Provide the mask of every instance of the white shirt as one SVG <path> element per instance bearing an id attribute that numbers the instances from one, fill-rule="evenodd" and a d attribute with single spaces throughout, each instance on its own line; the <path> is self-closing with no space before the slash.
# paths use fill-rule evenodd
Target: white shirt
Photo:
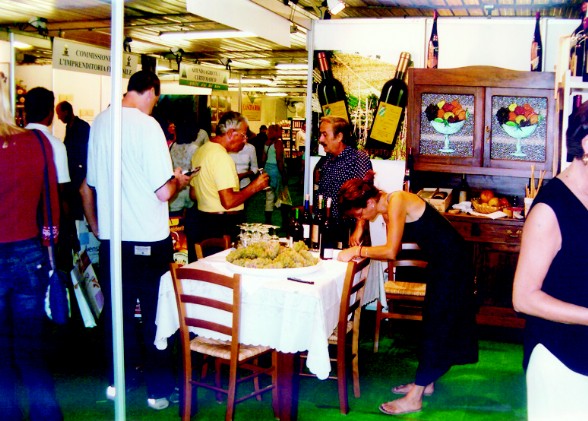
<path id="1" fill-rule="evenodd" d="M 241 174 L 250 170 L 254 172 L 258 172 L 258 164 L 256 155 L 256 151 L 254 146 L 248 143 L 246 143 L 241 151 L 234 153 L 229 154 L 235 163 L 237 172 L 237 174 Z M 252 181 L 248 178 L 244 178 L 240 180 L 240 189 L 242 189 L 248 185 Z"/>
<path id="2" fill-rule="evenodd" d="M 301 129 L 296 133 L 295 141 L 296 145 L 295 144 L 296 150 L 300 150 L 300 148 L 305 146 L 305 131 Z"/>
<path id="3" fill-rule="evenodd" d="M 52 147 L 54 160 L 56 168 L 58 183 L 60 184 L 67 183 L 71 181 L 68 168 L 68 163 L 66 147 L 63 142 L 52 134 L 47 126 L 39 123 L 28 123 L 24 129 L 31 130 L 37 129 L 42 132 L 48 139 Z"/>
<path id="4" fill-rule="evenodd" d="M 168 237 L 170 233 L 168 203 L 158 199 L 155 192 L 165 184 L 173 175 L 172 164 L 164 133 L 155 119 L 134 108 L 122 107 L 122 241 L 153 242 L 162 240 Z M 101 239 L 109 239 L 111 234 L 112 192 L 112 162 L 111 109 L 109 108 L 97 116 L 92 125 L 89 138 L 87 184 L 96 189 L 99 233 Z"/>

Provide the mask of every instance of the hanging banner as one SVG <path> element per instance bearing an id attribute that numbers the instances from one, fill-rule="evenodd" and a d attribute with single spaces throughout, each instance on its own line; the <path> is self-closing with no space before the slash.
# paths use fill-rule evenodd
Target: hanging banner
<path id="1" fill-rule="evenodd" d="M 253 96 L 243 95 L 242 98 L 242 107 L 241 111 L 242 115 L 246 117 L 250 121 L 261 121 L 261 98 Z"/>
<path id="2" fill-rule="evenodd" d="M 53 68 L 79 72 L 95 74 L 105 76 L 110 76 L 111 72 L 111 50 L 60 38 L 54 38 L 53 43 L 53 53 L 52 58 Z M 139 63 L 139 56 L 135 54 L 123 53 L 123 77 L 128 78 L 137 71 Z"/>
<path id="3" fill-rule="evenodd" d="M 228 70 L 219 69 L 193 64 L 187 64 L 181 63 L 179 71 L 180 75 L 179 84 L 197 87 L 210 88 L 217 90 L 228 90 L 228 81 L 230 73 Z"/>

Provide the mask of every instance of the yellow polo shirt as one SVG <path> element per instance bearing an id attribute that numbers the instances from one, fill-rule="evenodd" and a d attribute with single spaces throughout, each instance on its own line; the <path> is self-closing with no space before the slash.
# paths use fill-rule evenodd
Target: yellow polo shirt
<path id="1" fill-rule="evenodd" d="M 192 158 L 192 168 L 200 167 L 199 173 L 191 180 L 191 184 L 195 189 L 197 200 L 198 210 L 205 212 L 220 212 L 244 210 L 244 204 L 230 209 L 225 209 L 222 205 L 220 201 L 219 191 L 231 188 L 237 193 L 239 190 L 239 181 L 234 161 L 223 146 L 215 142 L 209 141 L 202 145 L 196 152 Z"/>

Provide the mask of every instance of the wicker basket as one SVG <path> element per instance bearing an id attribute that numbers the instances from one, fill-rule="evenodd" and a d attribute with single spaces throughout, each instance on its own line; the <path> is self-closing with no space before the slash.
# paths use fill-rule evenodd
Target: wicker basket
<path id="1" fill-rule="evenodd" d="M 472 205 L 475 211 L 480 213 L 487 214 L 502 210 L 505 206 L 491 206 L 486 203 L 481 202 L 479 198 L 475 198 L 471 200 Z"/>

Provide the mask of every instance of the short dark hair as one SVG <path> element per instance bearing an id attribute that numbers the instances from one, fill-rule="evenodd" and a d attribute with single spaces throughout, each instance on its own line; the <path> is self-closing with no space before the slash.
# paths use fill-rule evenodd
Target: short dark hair
<path id="1" fill-rule="evenodd" d="M 160 96 L 160 81 L 157 75 L 150 71 L 142 70 L 135 73 L 130 77 L 127 89 L 127 92 L 133 91 L 137 92 L 141 94 L 150 89 L 154 87 L 154 92 L 156 96 Z"/>
<path id="2" fill-rule="evenodd" d="M 575 159 L 581 159 L 585 153 L 582 146 L 582 141 L 588 134 L 588 101 L 585 101 L 576 111 L 576 112 L 569 117 L 569 124 L 566 133 L 566 143 L 568 156 L 570 156 Z"/>
<path id="3" fill-rule="evenodd" d="M 59 103 L 58 102 L 57 106 L 60 110 L 64 112 L 73 113 L 73 108 L 71 104 L 67 101 L 63 101 Z"/>
<path id="4" fill-rule="evenodd" d="M 53 110 L 55 99 L 53 92 L 43 87 L 35 87 L 28 91 L 25 97 L 25 102 L 24 107 L 26 115 L 26 121 L 29 123 L 36 123 L 40 122 L 51 114 Z"/>
<path id="5" fill-rule="evenodd" d="M 269 128 L 265 125 L 261 125 L 260 127 L 260 131 L 265 130 L 266 130 Z"/>

